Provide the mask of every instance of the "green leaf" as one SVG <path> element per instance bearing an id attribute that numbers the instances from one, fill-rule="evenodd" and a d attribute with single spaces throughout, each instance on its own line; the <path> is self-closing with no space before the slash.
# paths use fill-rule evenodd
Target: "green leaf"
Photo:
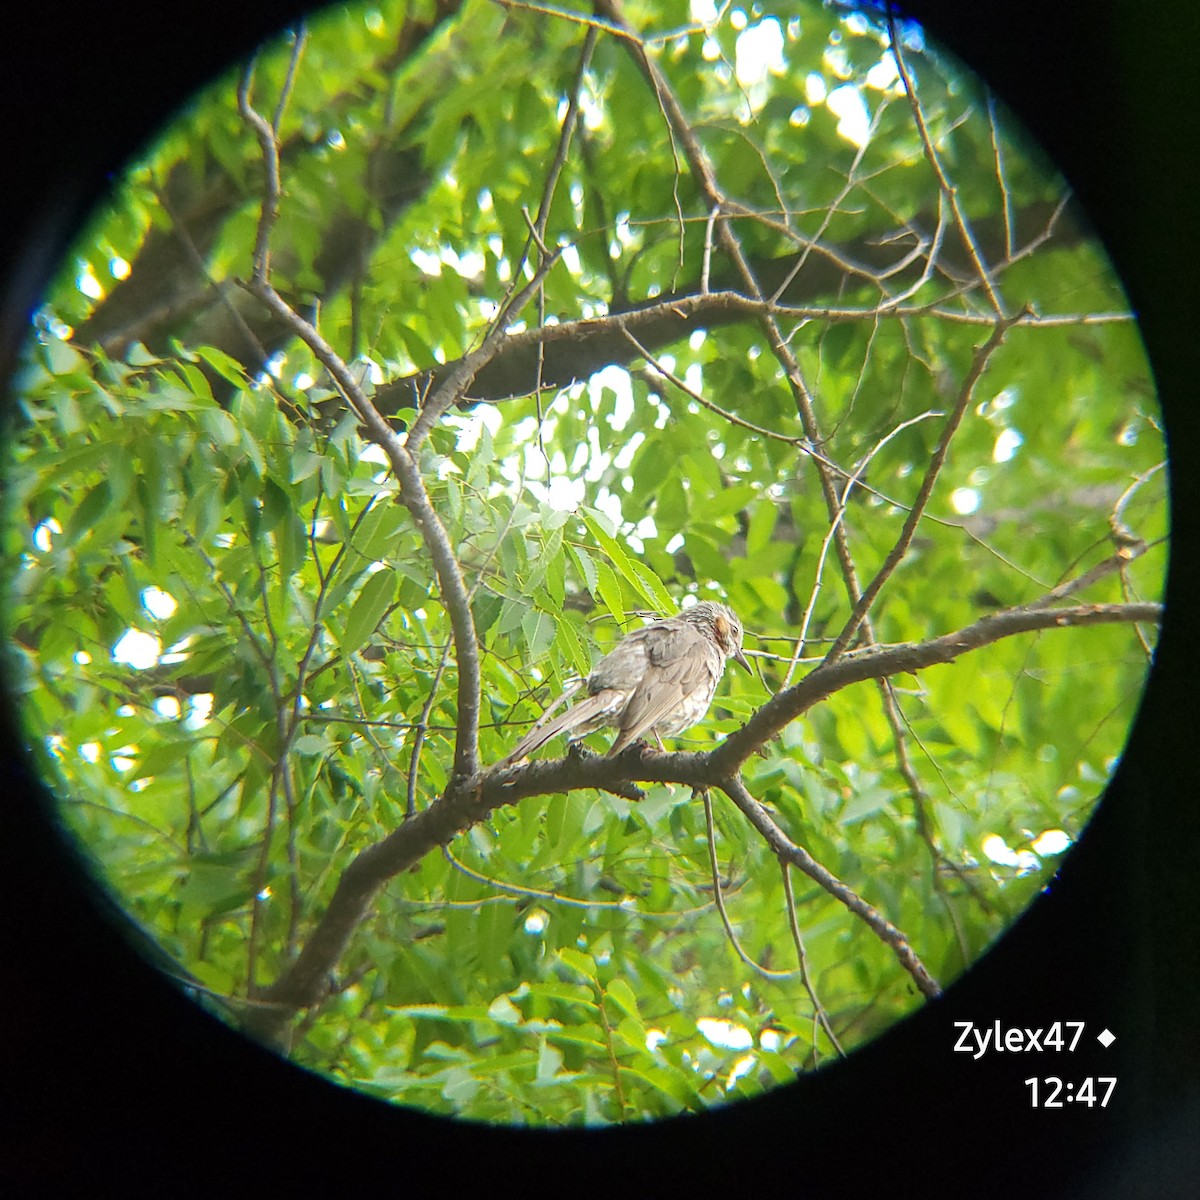
<path id="1" fill-rule="evenodd" d="M 502 1025 L 518 1026 L 524 1021 L 522 1015 L 507 995 L 501 995 L 494 1000 L 488 1009 L 488 1016 Z"/>
<path id="2" fill-rule="evenodd" d="M 674 615 L 679 606 L 672 598 L 656 574 L 646 564 L 630 558 L 629 563 L 640 585 L 639 589 L 661 615 L 667 616 Z"/>
<path id="3" fill-rule="evenodd" d="M 219 409 L 204 409 L 201 418 L 202 426 L 219 448 L 227 449 L 237 445 L 242 437 L 237 424 L 227 412 Z"/>
<path id="4" fill-rule="evenodd" d="M 641 596 L 663 616 L 672 615 L 676 607 L 656 576 L 641 564 L 631 559 L 619 542 L 605 531 L 596 519 L 601 514 L 580 510 L 585 525 L 607 556 L 615 569 L 630 585 Z"/>
<path id="5" fill-rule="evenodd" d="M 332 745 L 327 735 L 314 733 L 303 735 L 297 738 L 293 744 L 294 751 L 301 755 L 322 755 L 332 750 Z"/>
<path id="6" fill-rule="evenodd" d="M 75 509 L 64 529 L 63 539 L 66 544 L 71 545 L 75 544 L 101 520 L 112 504 L 112 491 L 106 479 L 90 489 Z"/>
<path id="7" fill-rule="evenodd" d="M 376 572 L 370 576 L 352 606 L 338 638 L 343 654 L 349 654 L 359 649 L 373 634 L 394 599 L 397 583 L 394 573 L 386 568 Z"/>
<path id="8" fill-rule="evenodd" d="M 623 627 L 625 616 L 624 605 L 619 583 L 613 570 L 605 563 L 599 563 L 598 568 L 598 592 L 601 599 L 618 625 L 618 628 Z"/>
<path id="9" fill-rule="evenodd" d="M 542 657 L 555 639 L 556 631 L 555 623 L 549 614 L 537 609 L 530 609 L 522 616 L 521 625 L 529 657 L 534 662 Z"/>
<path id="10" fill-rule="evenodd" d="M 746 535 L 746 554 L 751 558 L 762 551 L 769 545 L 778 517 L 778 510 L 774 503 L 759 503 L 752 507 Z"/>
<path id="11" fill-rule="evenodd" d="M 73 347 L 57 338 L 48 338 L 44 346 L 44 351 L 48 368 L 51 374 L 58 376 L 67 375 L 83 366 L 85 361 L 82 355 Z"/>
<path id="12" fill-rule="evenodd" d="M 543 1085 L 552 1082 L 562 1069 L 564 1062 L 564 1055 L 549 1042 L 542 1039 L 539 1044 L 536 1073 L 536 1082 Z"/>
<path id="13" fill-rule="evenodd" d="M 559 650 L 570 660 L 577 674 L 586 677 L 591 671 L 591 661 L 569 618 L 564 614 L 556 623 L 556 639 L 559 644 Z"/>
<path id="14" fill-rule="evenodd" d="M 300 450 L 291 456 L 289 478 L 292 483 L 298 483 L 319 472 L 326 461 L 326 456 L 311 450 Z"/>
<path id="15" fill-rule="evenodd" d="M 376 503 L 362 520 L 349 543 L 357 553 L 373 561 L 384 558 L 395 549 L 396 540 L 407 519 L 407 512 L 403 507 L 384 498 Z"/>
<path id="16" fill-rule="evenodd" d="M 204 361 L 224 379 L 238 389 L 245 388 L 249 382 L 246 373 L 239 363 L 224 351 L 212 346 L 199 346 L 192 349 L 195 355 Z"/>
<path id="17" fill-rule="evenodd" d="M 598 574 L 596 564 L 587 550 L 570 542 L 569 547 L 579 566 L 585 585 L 590 593 L 596 595 L 598 584 Z"/>
<path id="18" fill-rule="evenodd" d="M 592 956 L 581 952 L 569 947 L 560 947 L 557 953 L 558 958 L 567 966 L 588 980 L 595 980 L 597 976 L 597 970 L 595 961 Z"/>
<path id="19" fill-rule="evenodd" d="M 614 979 L 606 987 L 605 994 L 616 1002 L 631 1017 L 640 1020 L 640 1013 L 637 999 L 632 989 L 624 979 Z"/>
<path id="20" fill-rule="evenodd" d="M 142 779 L 162 773 L 181 761 L 193 748 L 195 743 L 190 740 L 178 740 L 173 739 L 162 741 L 154 745 L 145 753 L 139 756 L 137 766 L 126 776 L 130 781 Z"/>

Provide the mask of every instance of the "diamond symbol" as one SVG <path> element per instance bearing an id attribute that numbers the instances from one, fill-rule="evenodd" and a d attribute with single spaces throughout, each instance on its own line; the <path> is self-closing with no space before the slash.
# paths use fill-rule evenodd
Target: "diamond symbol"
<path id="1" fill-rule="evenodd" d="M 1117 1038 L 1106 1027 L 1102 1032 L 1097 1035 L 1097 1040 L 1107 1049 Z"/>

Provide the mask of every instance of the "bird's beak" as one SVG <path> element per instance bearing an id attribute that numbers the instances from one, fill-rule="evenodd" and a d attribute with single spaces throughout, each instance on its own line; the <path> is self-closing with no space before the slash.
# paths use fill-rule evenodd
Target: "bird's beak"
<path id="1" fill-rule="evenodd" d="M 744 668 L 747 673 L 758 679 L 759 683 L 765 685 L 760 668 L 752 665 L 747 658 L 740 647 L 733 657 L 740 666 Z"/>

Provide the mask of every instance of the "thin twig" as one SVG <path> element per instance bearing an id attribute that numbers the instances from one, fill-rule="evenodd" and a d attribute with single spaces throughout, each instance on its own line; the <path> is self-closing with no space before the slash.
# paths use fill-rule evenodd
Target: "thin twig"
<path id="1" fill-rule="evenodd" d="M 932 141 L 920 102 L 897 37 L 894 13 L 889 9 L 888 14 L 889 38 L 890 48 L 907 95 L 918 132 L 928 160 L 942 193 L 948 201 L 954 214 L 955 222 L 982 285 L 997 315 L 1002 319 L 1005 315 L 1005 309 L 994 287 L 991 275 L 983 261 L 979 246 L 960 203 L 957 188 L 952 184 L 943 167 Z"/>
<path id="2" fill-rule="evenodd" d="M 1006 259 L 1012 256 L 1014 249 L 1012 209 L 1012 197 L 1006 174 L 996 110 L 996 100 L 994 95 L 989 89 L 986 102 L 989 130 L 993 152 L 997 181 L 1001 195 L 1005 232 Z"/>
<path id="3" fill-rule="evenodd" d="M 620 325 L 621 331 L 647 363 L 660 375 L 689 397 L 730 424 L 743 428 L 759 436 L 778 441 L 806 451 L 810 450 L 803 437 L 783 434 L 752 423 L 734 413 L 722 408 L 691 387 L 686 382 L 671 371 L 639 341 L 624 325 Z"/>
<path id="4" fill-rule="evenodd" d="M 836 528 L 842 523 L 852 493 L 869 464 L 885 445 L 907 428 L 931 417 L 944 415 L 934 409 L 915 416 L 899 424 L 876 443 L 845 481 L 835 517 L 824 537 L 814 575 L 814 584 L 802 619 L 794 653 L 781 687 L 789 686 L 796 665 L 802 656 L 807 637 L 807 632 L 821 587 L 821 578 L 829 546 L 834 537 Z"/>
<path id="5" fill-rule="evenodd" d="M 280 199 L 280 165 L 278 144 L 272 126 L 251 106 L 250 93 L 254 76 L 255 62 L 253 58 L 247 65 L 240 79 L 237 95 L 239 113 L 255 133 L 260 147 L 265 172 L 263 201 L 260 210 L 252 259 L 254 279 L 261 282 L 268 279 L 270 267 L 270 239 L 272 228 L 279 215 Z"/>
<path id="6" fill-rule="evenodd" d="M 1085 589 L 1107 575 L 1121 571 L 1132 562 L 1153 548 L 1166 543 L 1166 538 L 1159 538 L 1152 542 L 1122 546 L 1118 552 L 1097 564 L 1076 578 L 1064 582 L 1038 598 L 1021 607 L 1028 610 L 1045 609 Z"/>
<path id="7" fill-rule="evenodd" d="M 1145 543 L 1124 523 L 1124 511 L 1139 489 L 1156 474 L 1166 467 L 1166 461 L 1161 461 L 1138 475 L 1129 485 L 1115 503 L 1109 519 L 1109 526 L 1115 541 L 1123 547 L 1131 549 Z"/>
<path id="8" fill-rule="evenodd" d="M 408 431 L 404 444 L 414 453 L 446 412 L 464 397 L 474 376 L 498 353 L 507 336 L 503 325 L 498 318 L 479 346 L 460 359 L 425 400 L 415 421 Z M 562 255 L 564 247 L 558 247 L 543 259 L 534 275 L 503 310 L 505 318 L 520 312 L 532 296 L 537 293 L 546 277 Z"/>
<path id="9" fill-rule="evenodd" d="M 580 115 L 580 97 L 586 74 L 592 58 L 599 31 L 595 26 L 589 26 L 569 95 L 568 107 L 564 117 L 556 152 L 547 175 L 534 225 L 536 238 L 543 253 L 548 217 L 556 186 L 567 157 Z M 528 252 L 528 243 L 521 257 L 523 261 Z"/>
<path id="10" fill-rule="evenodd" d="M 819 863 L 805 850 L 786 836 L 761 805 L 749 792 L 739 776 L 721 781 L 720 786 L 763 837 L 783 865 L 790 864 L 796 867 L 863 921 L 891 949 L 923 995 L 931 999 L 941 994 L 940 987 L 913 950 L 906 936 L 872 906 Z"/>
<path id="11" fill-rule="evenodd" d="M 720 883 L 720 873 L 716 850 L 714 822 L 709 788 L 694 789 L 701 795 L 705 815 L 710 868 L 713 885 L 714 902 L 730 944 L 740 960 L 751 969 L 764 977 L 782 979 L 795 977 L 797 971 L 780 971 L 765 967 L 752 958 L 742 946 L 734 930 L 725 906 Z M 798 971 L 803 976 L 804 968 L 803 961 Z"/>
<path id="12" fill-rule="evenodd" d="M 1041 630 L 1114 623 L 1155 622 L 1161 619 L 1162 605 L 1153 603 L 1095 604 L 1058 608 L 1034 604 L 990 614 L 956 631 L 918 643 L 878 645 L 843 655 L 835 661 L 826 660 L 798 683 L 778 693 L 711 752 L 713 766 L 720 774 L 731 774 L 774 735 L 806 711 L 852 683 L 917 671 L 955 660 L 962 655 L 1005 638 Z"/>
<path id="13" fill-rule="evenodd" d="M 229 280 L 216 280 L 211 273 L 184 222 L 180 219 L 163 188 L 156 188 L 154 193 L 157 202 L 166 214 L 188 257 L 197 271 L 217 296 L 246 342 L 247 348 L 258 364 L 265 368 L 268 355 L 260 340 L 250 327 L 232 299 Z"/>
<path id="14" fill-rule="evenodd" d="M 1010 323 L 1002 320 L 997 322 L 991 336 L 976 352 L 970 368 L 960 390 L 957 402 L 949 414 L 928 465 L 921 485 L 898 538 L 879 569 L 856 603 L 851 614 L 827 655 L 827 661 L 834 661 L 843 653 L 858 630 L 880 591 L 907 551 L 947 455 L 950 443 L 960 424 L 989 360 L 1002 341 Z"/>
<path id="15" fill-rule="evenodd" d="M 442 648 L 427 695 L 420 714 L 413 726 L 414 734 L 407 773 L 406 788 L 405 819 L 410 819 L 416 810 L 416 794 L 421 754 L 428 728 L 428 720 L 437 697 L 439 686 L 447 664 L 452 640 L 447 639 Z"/>
<path id="16" fill-rule="evenodd" d="M 274 140 L 278 145 L 284 114 L 293 89 L 300 60 L 308 39 L 307 26 L 301 21 L 292 32 L 293 44 L 284 81 L 281 88 L 271 127 Z"/>
<path id="17" fill-rule="evenodd" d="M 779 862 L 783 883 L 790 928 L 797 953 L 799 969 L 804 987 L 814 1008 L 814 1018 L 823 1030 L 839 1056 L 845 1058 L 846 1053 L 833 1030 L 827 1012 L 818 997 L 808 971 L 807 957 L 798 921 L 789 863 L 781 858 Z"/>

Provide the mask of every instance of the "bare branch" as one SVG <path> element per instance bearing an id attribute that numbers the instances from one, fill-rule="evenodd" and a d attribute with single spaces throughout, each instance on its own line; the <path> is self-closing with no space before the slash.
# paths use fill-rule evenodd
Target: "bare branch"
<path id="1" fill-rule="evenodd" d="M 781 859 L 780 865 L 790 929 L 796 949 L 799 969 L 805 989 L 814 1008 L 814 1022 L 822 1029 L 840 1057 L 846 1057 L 845 1051 L 833 1030 L 827 1013 L 818 996 L 808 971 L 807 956 L 799 926 L 789 863 Z M 817 1046 L 814 1028 L 814 1052 Z"/>
<path id="2" fill-rule="evenodd" d="M 807 639 L 808 630 L 822 585 L 821 581 L 830 544 L 843 520 L 853 489 L 859 485 L 860 478 L 872 460 L 888 442 L 904 430 L 930 417 L 941 413 L 924 412 L 902 422 L 877 442 L 851 473 L 846 476 L 835 517 L 823 539 L 814 573 L 814 582 L 809 599 L 802 617 L 794 651 L 783 681 L 783 688 L 789 685 L 796 666 L 802 656 Z"/>
<path id="3" fill-rule="evenodd" d="M 958 230 L 973 262 L 978 277 L 997 315 L 1004 318 L 1005 310 L 1001 300 L 994 287 L 991 275 L 981 256 L 979 245 L 962 208 L 957 189 L 947 176 L 931 139 L 920 102 L 897 38 L 894 13 L 889 8 L 888 19 L 890 48 L 906 92 L 926 155 L 942 193 L 950 204 Z"/>
<path id="4" fill-rule="evenodd" d="M 253 276 L 256 281 L 264 281 L 269 277 L 270 264 L 269 251 L 271 231 L 279 213 L 280 198 L 279 149 L 276 135 L 270 124 L 251 106 L 250 97 L 255 65 L 253 58 L 247 65 L 241 77 L 237 94 L 239 113 L 254 132 L 259 143 L 265 173 L 263 202 L 261 206 L 253 254 Z"/>
<path id="5" fill-rule="evenodd" d="M 797 970 L 775 970 L 765 967 L 753 959 L 743 947 L 734 930 L 725 906 L 721 885 L 715 838 L 715 828 L 709 789 L 694 789 L 693 796 L 700 794 L 705 815 L 707 838 L 714 902 L 729 941 L 737 957 L 747 966 L 758 974 L 770 978 L 791 978 L 797 974 Z M 805 964 L 801 955 L 801 964 L 798 970 L 807 983 Z"/>
<path id="6" fill-rule="evenodd" d="M 892 949 L 900 963 L 911 975 L 922 994 L 931 999 L 939 996 L 942 990 L 911 947 L 906 936 L 876 910 L 819 863 L 801 847 L 789 839 L 748 791 L 739 776 L 722 781 L 720 786 L 762 836 L 782 863 L 795 866 L 862 920 Z"/>
<path id="7" fill-rule="evenodd" d="M 429 434 L 444 414 L 465 396 L 477 372 L 495 357 L 504 343 L 506 335 L 503 325 L 497 323 L 485 337 L 479 347 L 460 359 L 441 381 L 437 388 L 421 407 L 420 414 L 407 434 L 406 443 L 414 452 Z M 515 296 L 505 311 L 506 315 L 516 315 L 539 289 L 552 268 L 560 259 L 563 248 L 559 247 L 544 257 L 533 277 Z"/>
<path id="8" fill-rule="evenodd" d="M 545 244 L 547 220 L 559 176 L 565 163 L 578 122 L 580 109 L 579 98 L 598 36 L 598 27 L 589 24 L 570 93 L 567 111 L 564 117 L 557 147 L 546 178 L 536 218 L 531 221 L 525 216 L 530 226 L 530 233 L 513 274 L 514 279 L 519 275 L 528 257 L 531 244 L 536 244 L 542 257 L 549 253 Z M 497 326 L 502 325 L 511 310 L 511 305 L 502 305 L 493 324 Z"/>
<path id="9" fill-rule="evenodd" d="M 1081 575 L 1058 586 L 1023 607 L 1029 609 L 1047 608 L 1083 590 L 1100 579 L 1123 570 L 1130 563 L 1149 551 L 1152 547 L 1163 544 L 1164 538 L 1151 543 L 1140 542 L 1123 546 L 1117 553 L 1097 564 Z"/>
<path id="10" fill-rule="evenodd" d="M 1002 200 L 1005 229 L 1006 260 L 1012 257 L 1014 250 L 1012 208 L 1012 197 L 1005 169 L 1004 155 L 1001 147 L 996 108 L 995 95 L 989 90 L 987 97 L 987 110 L 989 130 L 995 163 L 995 171 Z"/>
<path id="11" fill-rule="evenodd" d="M 824 662 L 794 687 L 777 694 L 711 753 L 712 764 L 721 776 L 733 772 L 761 746 L 809 708 L 852 683 L 906 673 L 949 662 L 970 651 L 1014 635 L 1041 630 L 1110 623 L 1157 622 L 1162 616 L 1162 605 L 1150 603 L 1080 605 L 1066 608 L 1028 606 L 991 614 L 959 630 L 924 642 L 874 646 L 844 655 L 835 662 Z"/>
<path id="12" fill-rule="evenodd" d="M 827 655 L 827 661 L 836 660 L 853 638 L 878 594 L 907 551 L 946 457 L 950 442 L 958 428 L 989 360 L 1004 338 L 1010 323 L 999 320 L 988 340 L 977 350 L 966 378 L 961 386 L 957 403 L 950 413 L 931 458 L 917 496 L 907 516 L 899 537 L 871 582 L 856 602 L 852 613 Z"/>
<path id="13" fill-rule="evenodd" d="M 631 332 L 622 325 L 622 332 L 653 370 L 699 404 L 731 424 L 772 440 L 777 440 L 801 449 L 808 450 L 806 438 L 783 434 L 752 423 L 719 406 L 691 387 L 670 370 L 637 340 Z"/>

